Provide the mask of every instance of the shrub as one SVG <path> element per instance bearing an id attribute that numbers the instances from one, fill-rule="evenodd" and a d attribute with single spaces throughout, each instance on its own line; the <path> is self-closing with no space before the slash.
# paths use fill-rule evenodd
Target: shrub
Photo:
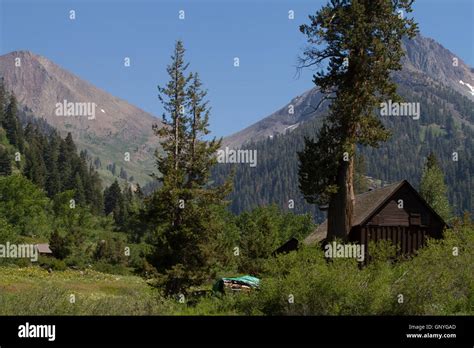
<path id="1" fill-rule="evenodd" d="M 62 260 L 57 259 L 53 257 L 47 257 L 41 256 L 38 261 L 41 266 L 42 267 L 46 269 L 51 269 L 55 271 L 63 271 L 67 269 L 67 267 L 66 263 Z"/>
<path id="2" fill-rule="evenodd" d="M 14 229 L 17 234 L 25 235 L 31 235 L 33 230 L 37 236 L 45 237 L 49 235 L 50 227 L 49 200 L 43 191 L 22 175 L 13 175 L 9 176 L 0 176 L 0 197 L 2 197 L 2 202 L 0 205 L 0 216 L 8 222 Z"/>
<path id="3" fill-rule="evenodd" d="M 240 272 L 258 275 L 262 271 L 264 262 L 275 250 L 292 237 L 294 237 L 301 241 L 307 235 L 314 230 L 314 225 L 309 215 L 295 215 L 291 213 L 284 214 L 274 205 L 267 207 L 259 207 L 250 212 L 246 212 L 240 215 L 237 220 L 237 225 L 240 230 L 240 241 L 239 270 Z"/>
<path id="4" fill-rule="evenodd" d="M 52 234 L 50 238 L 50 247 L 55 257 L 61 260 L 65 259 L 65 258 L 71 254 L 71 240 L 66 237 L 61 236 L 57 230 L 55 230 Z"/>
<path id="5" fill-rule="evenodd" d="M 5 244 L 8 242 L 12 243 L 16 243 L 16 242 L 18 238 L 14 230 L 13 226 L 9 224 L 7 220 L 1 217 L 0 218 L 0 244 Z"/>
<path id="6" fill-rule="evenodd" d="M 105 263 L 109 263 L 113 265 L 125 264 L 128 258 L 125 254 L 125 244 L 123 240 L 116 236 L 109 235 L 106 239 L 103 239 L 98 242 L 94 254 L 94 259 Z"/>
<path id="7" fill-rule="evenodd" d="M 445 238 L 441 240 L 430 240 L 427 247 L 420 250 L 416 256 L 394 260 L 394 249 L 385 243 L 370 247 L 372 257 L 367 266 L 360 267 L 354 259 L 334 259 L 329 262 L 325 260 L 322 251 L 316 247 L 304 247 L 299 251 L 269 259 L 265 264 L 260 290 L 239 298 L 237 305 L 240 311 L 246 314 L 269 315 L 472 315 L 474 311 L 474 259 L 471 254 L 474 247 L 474 230 L 471 223 L 465 223 L 445 232 Z"/>

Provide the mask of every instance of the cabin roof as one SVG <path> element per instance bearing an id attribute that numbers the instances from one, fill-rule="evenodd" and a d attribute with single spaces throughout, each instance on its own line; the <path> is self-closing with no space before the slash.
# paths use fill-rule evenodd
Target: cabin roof
<path id="1" fill-rule="evenodd" d="M 353 223 L 352 227 L 360 225 L 370 218 L 376 211 L 390 199 L 393 194 L 406 184 L 412 189 L 423 202 L 426 205 L 432 210 L 431 208 L 411 186 L 406 179 L 380 188 L 357 195 L 356 195 L 355 199 Z M 303 242 L 305 244 L 313 244 L 326 238 L 327 232 L 327 219 L 323 223 L 318 226 L 316 230 L 305 238 Z M 436 216 L 439 216 L 435 213 Z"/>
<path id="2" fill-rule="evenodd" d="M 41 244 L 36 244 L 36 247 L 39 253 L 52 254 L 52 252 L 49 246 L 49 244 L 45 243 Z"/>

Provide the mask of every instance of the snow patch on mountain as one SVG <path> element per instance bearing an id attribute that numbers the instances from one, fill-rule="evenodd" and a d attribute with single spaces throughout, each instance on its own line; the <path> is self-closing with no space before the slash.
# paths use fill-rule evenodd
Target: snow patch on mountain
<path id="1" fill-rule="evenodd" d="M 462 85 L 464 85 L 468 87 L 470 91 L 471 94 L 474 95 L 474 87 L 468 83 L 466 83 L 461 80 L 458 82 Z"/>
<path id="2" fill-rule="evenodd" d="M 285 130 L 291 130 L 289 131 L 296 129 L 299 125 L 299 123 L 295 123 L 297 124 L 291 125 L 289 126 L 284 129 Z"/>

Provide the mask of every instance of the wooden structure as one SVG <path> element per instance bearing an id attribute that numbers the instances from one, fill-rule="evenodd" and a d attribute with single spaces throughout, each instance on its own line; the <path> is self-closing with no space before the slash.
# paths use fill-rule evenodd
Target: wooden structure
<path id="1" fill-rule="evenodd" d="M 53 253 L 50 248 L 49 245 L 50 244 L 44 243 L 42 244 L 37 244 L 35 245 L 37 250 L 40 255 L 51 256 L 53 255 Z"/>
<path id="2" fill-rule="evenodd" d="M 387 186 L 364 193 L 356 196 L 352 228 L 347 238 L 348 242 L 363 244 L 367 252 L 369 241 L 391 240 L 393 244 L 399 247 L 401 253 L 410 254 L 424 245 L 427 237 L 442 238 L 443 229 L 447 225 L 443 220 L 426 202 L 408 182 L 404 180 Z M 327 233 L 327 221 L 325 221 L 311 234 L 302 243 L 309 245 L 325 241 Z"/>

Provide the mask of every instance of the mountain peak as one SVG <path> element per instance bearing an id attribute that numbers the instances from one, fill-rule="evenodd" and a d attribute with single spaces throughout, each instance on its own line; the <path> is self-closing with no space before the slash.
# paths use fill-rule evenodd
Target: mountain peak
<path id="1" fill-rule="evenodd" d="M 16 59 L 19 58 L 21 63 L 31 61 L 35 61 L 39 63 L 52 63 L 50 60 L 45 57 L 35 53 L 28 50 L 17 50 L 8 53 L 4 55 L 0 56 L 0 59 L 10 61 L 11 65 L 17 68 Z"/>
<path id="2" fill-rule="evenodd" d="M 419 34 L 412 39 L 404 38 L 403 44 L 406 54 L 402 59 L 402 70 L 394 72 L 392 76 L 395 82 L 406 85 L 410 88 L 419 81 L 425 84 L 429 81 L 438 85 L 443 85 L 474 101 L 474 69 L 470 67 L 459 57 L 444 47 L 434 39 Z M 315 110 L 321 99 L 318 87 L 314 87 L 292 100 L 282 108 L 252 125 L 223 139 L 223 145 L 237 148 L 251 141 L 256 141 L 294 130 L 300 124 L 310 119 L 323 116 L 324 110 L 324 103 L 321 104 L 319 110 Z M 294 112 L 289 113 L 290 109 Z"/>
<path id="3" fill-rule="evenodd" d="M 472 67 L 469 67 L 461 58 L 444 47 L 440 43 L 433 39 L 418 34 L 413 40 L 405 39 L 403 41 L 406 55 L 403 59 L 404 71 L 418 71 L 443 84 L 453 89 L 472 100 L 474 100 L 474 96 L 469 88 L 465 84 L 474 85 L 474 76 Z"/>
<path id="4" fill-rule="evenodd" d="M 34 116 L 45 119 L 49 124 L 64 134 L 70 132 L 80 149 L 86 149 L 93 156 L 98 156 L 105 164 L 115 162 L 122 164 L 129 174 L 142 183 L 149 180 L 148 175 L 153 169 L 154 152 L 158 145 L 158 139 L 154 134 L 152 128 L 153 124 L 161 124 L 160 120 L 140 109 L 98 88 L 56 64 L 47 58 L 29 51 L 19 50 L 0 56 L 0 76 L 4 78 L 5 84 L 7 89 L 14 92 L 20 105 L 29 109 Z M 95 115 L 65 114 L 57 113 L 58 104 L 79 105 L 88 105 Z M 127 163 L 123 162 L 124 153 L 129 152 L 132 160 Z"/>
<path id="5" fill-rule="evenodd" d="M 8 53 L 3 56 L 6 57 L 27 57 L 31 58 L 38 57 L 40 56 L 28 50 L 17 50 Z"/>

